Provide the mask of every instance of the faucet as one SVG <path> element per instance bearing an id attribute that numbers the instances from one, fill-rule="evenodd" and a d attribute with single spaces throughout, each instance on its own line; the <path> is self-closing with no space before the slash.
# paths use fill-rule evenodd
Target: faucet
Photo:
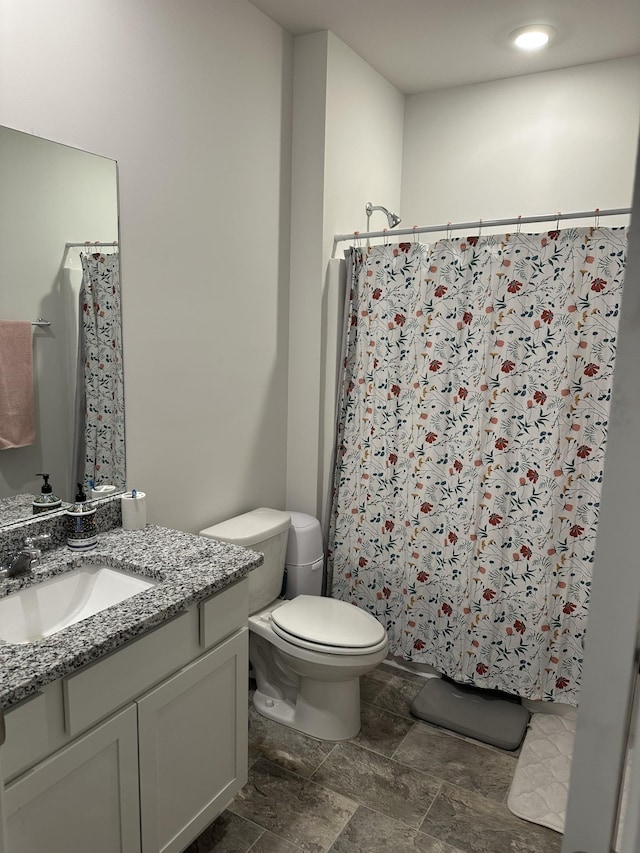
<path id="1" fill-rule="evenodd" d="M 26 537 L 24 541 L 24 545 L 9 561 L 7 566 L 0 568 L 0 579 L 5 578 L 16 578 L 31 573 L 34 566 L 38 565 L 39 560 L 42 555 L 42 550 L 35 545 L 39 544 L 43 544 L 51 539 L 50 534 L 42 534 L 34 537 Z"/>

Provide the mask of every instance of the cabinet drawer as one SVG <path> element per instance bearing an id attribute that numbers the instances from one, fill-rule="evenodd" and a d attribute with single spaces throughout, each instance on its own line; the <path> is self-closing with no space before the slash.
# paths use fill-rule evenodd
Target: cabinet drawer
<path id="1" fill-rule="evenodd" d="M 248 620 L 248 579 L 245 579 L 228 588 L 224 591 L 200 603 L 200 644 L 204 649 L 208 649 L 241 628 L 246 627 Z"/>
<path id="2" fill-rule="evenodd" d="M 200 651 L 198 643 L 198 620 L 196 608 L 192 608 L 119 649 L 63 679 L 63 688 L 66 732 L 71 736 L 75 736 L 145 691 L 194 658 Z"/>
<path id="3" fill-rule="evenodd" d="M 25 700 L 5 713 L 6 740 L 0 751 L 3 777 L 5 781 L 47 754 L 49 745 L 47 705 L 44 693 L 40 692 Z"/>

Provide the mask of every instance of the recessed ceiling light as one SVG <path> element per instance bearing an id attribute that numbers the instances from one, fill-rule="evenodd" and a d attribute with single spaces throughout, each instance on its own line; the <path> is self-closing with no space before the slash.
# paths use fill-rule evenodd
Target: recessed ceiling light
<path id="1" fill-rule="evenodd" d="M 545 46 L 554 36 L 556 31 L 553 27 L 546 25 L 531 25 L 521 28 L 511 33 L 510 38 L 515 45 L 520 49 L 529 51 L 539 49 Z"/>

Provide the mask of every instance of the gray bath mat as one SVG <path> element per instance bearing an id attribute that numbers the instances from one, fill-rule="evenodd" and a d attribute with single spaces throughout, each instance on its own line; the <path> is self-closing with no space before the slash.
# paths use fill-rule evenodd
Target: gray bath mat
<path id="1" fill-rule="evenodd" d="M 482 690 L 474 687 L 458 684 L 446 678 L 430 678 L 412 703 L 410 710 L 413 715 L 427 722 L 432 723 L 458 733 L 507 750 L 516 750 L 524 738 L 530 714 L 517 698 L 492 690 Z"/>

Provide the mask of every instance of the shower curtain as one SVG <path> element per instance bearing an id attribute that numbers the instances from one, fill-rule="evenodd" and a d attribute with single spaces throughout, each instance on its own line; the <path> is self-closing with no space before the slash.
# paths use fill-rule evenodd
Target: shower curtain
<path id="1" fill-rule="evenodd" d="M 120 272 L 119 254 L 83 254 L 81 258 L 83 277 L 80 293 L 80 304 L 76 419 L 74 446 L 75 468 L 75 482 L 115 485 L 119 489 L 125 487 L 125 454 Z"/>
<path id="2" fill-rule="evenodd" d="M 386 627 L 393 655 L 430 664 L 455 680 L 531 698 L 577 703 L 587 619 L 626 244 L 626 230 L 585 228 L 531 235 L 513 234 L 442 240 L 433 244 L 404 243 L 351 250 L 350 288 L 328 560 L 330 594 L 371 611 Z"/>

